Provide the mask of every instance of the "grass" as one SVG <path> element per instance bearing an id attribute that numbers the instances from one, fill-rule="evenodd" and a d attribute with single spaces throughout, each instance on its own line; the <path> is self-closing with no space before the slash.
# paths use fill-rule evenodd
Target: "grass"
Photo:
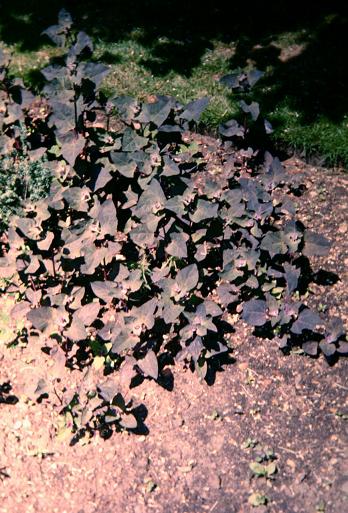
<path id="1" fill-rule="evenodd" d="M 115 42 L 105 42 L 96 38 L 96 47 L 95 58 L 110 65 L 111 71 L 103 85 L 104 91 L 110 95 L 130 95 L 142 100 L 154 94 L 172 95 L 184 103 L 207 94 L 212 100 L 202 120 L 209 133 L 216 133 L 218 125 L 223 121 L 235 116 L 239 112 L 238 103 L 241 98 L 217 82 L 220 77 L 230 72 L 238 41 L 234 43 L 225 43 L 218 40 L 211 40 L 198 62 L 188 72 L 175 70 L 166 65 L 164 55 L 173 48 L 173 41 L 165 37 L 159 38 L 155 44 L 148 46 L 142 43 L 143 39 L 140 29 L 133 29 L 125 39 Z M 277 59 L 269 57 L 270 64 L 266 66 L 266 77 L 256 86 L 252 97 L 260 103 L 262 115 L 270 121 L 275 129 L 272 138 L 276 146 L 299 153 L 306 158 L 316 157 L 321 164 L 348 167 L 348 116 L 344 113 L 336 118 L 319 111 L 309 117 L 303 109 L 297 105 L 293 93 L 298 87 L 296 80 L 288 88 L 284 88 L 282 82 L 284 76 L 279 75 L 278 63 L 284 58 L 285 66 L 285 73 L 292 73 L 291 60 L 294 54 L 297 58 L 306 47 L 306 41 L 310 41 L 312 35 L 299 31 L 279 33 L 268 45 L 261 48 L 269 52 L 275 51 L 279 54 Z M 35 84 L 39 75 L 39 69 L 45 66 L 53 58 L 59 56 L 59 50 L 50 46 L 42 46 L 39 50 L 23 52 L 18 44 L 6 47 L 13 52 L 12 70 L 14 74 L 21 76 L 26 83 Z M 256 65 L 252 54 L 248 66 Z M 176 50 L 183 43 L 174 41 Z M 308 63 L 308 59 L 301 64 L 303 69 Z M 260 53 L 260 49 L 256 48 L 253 52 Z"/>

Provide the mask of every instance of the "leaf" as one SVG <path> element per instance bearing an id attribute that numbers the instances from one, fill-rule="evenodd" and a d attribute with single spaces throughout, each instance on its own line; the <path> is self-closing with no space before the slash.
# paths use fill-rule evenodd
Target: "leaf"
<path id="1" fill-rule="evenodd" d="M 343 341 L 338 342 L 337 353 L 343 355 L 348 355 L 348 340 L 347 342 Z"/>
<path id="2" fill-rule="evenodd" d="M 265 73 L 261 71 L 256 69 L 253 69 L 247 72 L 247 79 L 250 87 L 252 88 L 265 74 Z"/>
<path id="3" fill-rule="evenodd" d="M 67 145 L 69 141 L 77 137 L 73 131 L 75 130 L 75 114 L 74 105 L 69 102 L 64 103 L 58 100 L 57 101 L 51 100 L 51 107 L 53 112 L 50 117 L 49 122 L 49 126 L 55 126 L 57 129 L 59 138 L 67 134 Z M 64 140 L 58 142 L 64 143 Z"/>
<path id="4" fill-rule="evenodd" d="M 197 285 L 199 277 L 197 265 L 196 264 L 192 264 L 182 269 L 178 272 L 175 280 L 180 296 L 184 295 L 191 290 Z"/>
<path id="5" fill-rule="evenodd" d="M 169 177 L 170 176 L 174 176 L 180 174 L 180 169 L 178 165 L 170 156 L 166 155 L 163 156 L 164 168 L 161 175 L 161 176 L 165 176 Z"/>
<path id="6" fill-rule="evenodd" d="M 55 322 L 57 318 L 57 312 L 55 308 L 49 307 L 41 307 L 30 310 L 27 314 L 27 318 L 34 328 L 42 332 L 48 332 L 46 331 L 54 332 L 54 328 Z"/>
<path id="7" fill-rule="evenodd" d="M 76 313 L 74 314 L 72 322 L 69 328 L 64 333 L 67 338 L 75 342 L 87 339 L 88 335 L 84 324 L 80 318 L 78 316 L 78 311 L 76 315 Z"/>
<path id="8" fill-rule="evenodd" d="M 29 288 L 28 287 L 25 294 L 27 298 L 33 306 L 38 306 L 40 301 L 42 297 L 42 292 L 43 291 L 39 290 L 34 291 L 33 289 Z"/>
<path id="9" fill-rule="evenodd" d="M 113 298 L 118 297 L 118 293 L 117 286 L 118 285 L 113 282 L 109 281 L 105 280 L 107 281 L 95 281 L 91 283 L 91 287 L 95 295 L 102 300 L 107 303 L 113 299 Z"/>
<path id="10" fill-rule="evenodd" d="M 267 314 L 267 305 L 266 301 L 262 300 L 258 300 L 252 299 L 244 304 L 242 317 L 248 325 L 257 326 L 262 326 L 268 321 Z"/>
<path id="11" fill-rule="evenodd" d="M 60 25 L 52 25 L 42 32 L 42 35 L 46 35 L 58 46 L 62 47 L 65 45 L 66 39 L 64 32 L 62 30 L 62 26 Z"/>
<path id="12" fill-rule="evenodd" d="M 86 326 L 90 326 L 96 319 L 99 313 L 101 307 L 99 303 L 100 302 L 92 302 L 82 306 L 77 310 L 76 311 L 76 317 Z"/>
<path id="13" fill-rule="evenodd" d="M 272 124 L 266 119 L 264 119 L 264 125 L 265 131 L 267 135 L 272 134 L 274 131 Z"/>
<path id="14" fill-rule="evenodd" d="M 114 353 L 120 354 L 128 350 L 133 348 L 139 341 L 139 337 L 130 333 L 123 331 L 122 332 L 118 334 L 113 338 L 111 351 Z"/>
<path id="15" fill-rule="evenodd" d="M 240 86 L 241 73 L 237 72 L 236 73 L 232 73 L 224 76 L 220 78 L 219 82 L 227 87 L 231 88 L 232 90 L 234 89 L 238 89 Z"/>
<path id="16" fill-rule="evenodd" d="M 138 366 L 145 375 L 146 376 L 152 377 L 153 379 L 157 380 L 158 376 L 158 361 L 155 353 L 151 350 L 149 350 L 145 356 L 145 357 L 141 359 L 136 362 Z"/>
<path id="17" fill-rule="evenodd" d="M 158 211 L 162 210 L 166 203 L 166 197 L 160 184 L 158 180 L 153 179 L 148 186 L 146 190 L 142 193 L 140 197 L 137 205 L 134 210 L 134 214 L 140 219 L 142 219 L 150 214 L 155 213 Z"/>
<path id="18" fill-rule="evenodd" d="M 273 461 L 264 466 L 264 467 L 266 474 L 268 477 L 274 475 L 277 471 L 277 466 L 275 462 Z"/>
<path id="19" fill-rule="evenodd" d="M 178 258 L 186 258 L 187 256 L 187 247 L 186 243 L 190 237 L 186 234 L 181 232 L 182 233 L 173 233 L 171 236 L 171 240 L 170 244 L 166 247 L 166 252 L 170 255 L 174 256 Z"/>
<path id="20" fill-rule="evenodd" d="M 317 356 L 318 352 L 318 342 L 312 341 L 307 341 L 302 344 L 302 348 L 305 353 L 311 356 Z"/>
<path id="21" fill-rule="evenodd" d="M 260 112 L 259 104 L 257 102 L 253 102 L 249 105 L 243 100 L 241 100 L 239 104 L 244 113 L 250 113 L 253 120 L 256 121 L 259 116 Z"/>
<path id="22" fill-rule="evenodd" d="M 328 327 L 327 325 L 326 332 L 327 330 L 328 334 L 326 337 L 326 342 L 329 343 L 335 342 L 341 337 L 345 334 L 345 328 L 342 319 L 341 319 L 337 317 L 333 317 L 329 322 Z"/>
<path id="23" fill-rule="evenodd" d="M 121 118 L 125 121 L 129 122 L 133 120 L 138 110 L 138 102 L 133 98 L 129 96 L 118 96 L 120 97 L 113 98 L 108 101 L 112 104 L 116 109 Z"/>
<path id="24" fill-rule="evenodd" d="M 48 251 L 50 248 L 54 238 L 54 233 L 52 232 L 47 232 L 46 237 L 42 240 L 37 243 L 38 248 L 42 251 Z"/>
<path id="25" fill-rule="evenodd" d="M 149 228 L 146 224 L 141 224 L 132 229 L 130 233 L 130 237 L 135 244 L 143 248 L 155 246 L 155 240 L 154 231 Z"/>
<path id="26" fill-rule="evenodd" d="M 90 192 L 87 187 L 69 187 L 62 192 L 62 196 L 66 201 L 68 203 L 69 207 L 77 211 L 86 212 L 88 209 L 88 201 L 90 194 Z"/>
<path id="27" fill-rule="evenodd" d="M 97 391 L 104 401 L 111 403 L 118 392 L 118 388 L 116 384 L 111 380 L 108 381 L 102 384 L 97 385 Z"/>
<path id="28" fill-rule="evenodd" d="M 87 79 L 94 83 L 97 89 L 101 82 L 110 71 L 110 69 L 106 66 L 104 64 L 91 62 L 80 62 L 77 68 L 76 79 L 77 83 L 81 83 L 82 79 Z"/>
<path id="29" fill-rule="evenodd" d="M 216 290 L 219 300 L 220 304 L 225 307 L 226 307 L 230 304 L 238 300 L 239 296 L 236 292 L 236 287 L 229 283 L 222 283 L 222 284 L 218 286 Z"/>
<path id="30" fill-rule="evenodd" d="M 69 56 L 79 56 L 83 51 L 87 49 L 92 53 L 93 51 L 93 44 L 91 39 L 85 32 L 81 31 L 77 34 L 77 35 L 75 44 L 72 46 L 69 52 Z"/>
<path id="31" fill-rule="evenodd" d="M 162 97 L 153 103 L 143 104 L 141 112 L 136 119 L 143 123 L 152 123 L 159 128 L 167 119 L 171 110 L 172 106 L 172 102 L 167 98 Z"/>
<path id="32" fill-rule="evenodd" d="M 128 388 L 129 388 L 132 380 L 135 376 L 136 375 L 136 371 L 134 367 L 136 363 L 136 362 L 135 358 L 128 356 L 126 356 L 123 364 L 119 372 L 120 385 L 123 389 Z"/>
<path id="33" fill-rule="evenodd" d="M 184 311 L 184 307 L 180 305 L 177 305 L 171 302 L 167 304 L 166 304 L 163 310 L 162 315 L 163 319 L 165 323 L 170 324 L 174 323 L 179 320 L 178 319 L 180 314 Z"/>
<path id="34" fill-rule="evenodd" d="M 219 208 L 218 204 L 215 204 L 209 201 L 199 199 L 197 203 L 197 207 L 195 212 L 193 213 L 195 214 L 190 214 L 190 218 L 193 222 L 198 223 L 202 221 L 202 220 L 215 218 L 217 216 L 218 208 Z"/>
<path id="35" fill-rule="evenodd" d="M 256 507 L 260 506 L 265 505 L 268 503 L 268 498 L 264 494 L 257 492 L 255 492 L 250 495 L 248 499 L 248 502 L 251 506 Z"/>
<path id="36" fill-rule="evenodd" d="M 94 186 L 94 192 L 98 191 L 99 189 L 103 189 L 112 179 L 113 178 L 108 169 L 104 168 L 102 168 L 98 174 L 98 176 Z"/>
<path id="37" fill-rule="evenodd" d="M 112 198 L 108 198 L 101 204 L 99 210 L 98 214 L 97 219 L 99 223 L 103 234 L 112 235 L 116 233 L 118 224 L 117 218 L 117 214 L 115 206 Z"/>
<path id="38" fill-rule="evenodd" d="M 282 232 L 268 232 L 263 238 L 260 245 L 260 248 L 269 252 L 271 258 L 278 254 L 285 254 L 287 251 L 287 246 L 283 239 Z"/>
<path id="39" fill-rule="evenodd" d="M 300 276 L 301 272 L 301 270 L 296 268 L 296 267 L 286 262 L 286 263 L 283 264 L 284 271 L 284 275 L 287 285 L 287 290 L 288 294 L 291 294 L 297 288 L 298 284 L 298 280 Z"/>
<path id="40" fill-rule="evenodd" d="M 322 324 L 321 318 L 317 312 L 315 312 L 308 308 L 306 308 L 300 312 L 298 317 L 296 321 L 292 325 L 290 329 L 292 333 L 301 334 L 305 330 L 314 331 L 317 325 Z"/>
<path id="41" fill-rule="evenodd" d="M 173 125 L 165 124 L 166 125 L 162 125 L 158 128 L 158 132 L 161 133 L 171 133 L 175 134 L 176 133 L 180 133 L 184 132 L 184 129 L 178 125 L 177 124 Z"/>
<path id="42" fill-rule="evenodd" d="M 323 340 L 321 342 L 320 340 L 319 346 L 321 350 L 324 354 L 326 357 L 330 357 L 334 355 L 336 352 L 336 347 L 334 344 L 330 344 Z"/>
<path id="43" fill-rule="evenodd" d="M 111 160 L 115 165 L 117 171 L 124 176 L 131 179 L 134 175 L 137 167 L 137 165 L 134 161 L 129 153 L 125 152 L 111 152 L 110 155 Z"/>
<path id="44" fill-rule="evenodd" d="M 58 65 L 50 65 L 40 70 L 42 71 L 41 72 L 47 81 L 51 81 L 54 79 L 64 79 L 67 75 L 67 71 L 65 67 Z"/>
<path id="45" fill-rule="evenodd" d="M 82 135 L 78 134 L 77 136 L 74 134 L 69 134 L 64 137 L 64 141 L 62 145 L 62 155 L 67 162 L 73 167 L 75 164 L 77 158 L 83 150 L 85 145 L 85 139 Z"/>
<path id="46" fill-rule="evenodd" d="M 134 415 L 130 413 L 131 414 L 123 415 L 120 420 L 119 423 L 123 428 L 128 429 L 136 429 L 138 424 L 137 421 L 137 420 Z"/>
<path id="47" fill-rule="evenodd" d="M 141 149 L 147 145 L 149 140 L 147 139 L 149 138 L 139 136 L 135 131 L 130 128 L 127 128 L 124 132 L 122 142 L 122 148 L 123 152 L 133 152 Z"/>
<path id="48" fill-rule="evenodd" d="M 66 9 L 63 8 L 59 11 L 58 16 L 58 24 L 62 27 L 66 28 L 70 28 L 73 22 L 71 15 Z"/>
<path id="49" fill-rule="evenodd" d="M 249 465 L 250 470 L 257 476 L 260 477 L 266 475 L 266 473 L 265 466 L 257 462 L 251 462 Z"/>
<path id="50" fill-rule="evenodd" d="M 41 230 L 37 225 L 34 219 L 26 218 L 20 218 L 16 219 L 16 226 L 28 239 L 37 240 L 39 237 Z"/>
<path id="51" fill-rule="evenodd" d="M 327 256 L 330 250 L 331 243 L 323 236 L 307 230 L 304 236 L 304 247 L 302 251 L 304 255 L 309 257 L 314 256 Z"/>
<path id="52" fill-rule="evenodd" d="M 227 138 L 236 136 L 239 137 L 244 137 L 245 129 L 241 125 L 240 126 L 236 120 L 233 119 L 229 121 L 224 123 L 219 126 L 219 130 L 220 134 Z"/>
<path id="53" fill-rule="evenodd" d="M 10 314 L 12 320 L 21 320 L 25 317 L 27 316 L 28 312 L 32 312 L 30 302 L 24 300 L 20 302 L 14 305 L 15 306 L 11 309 Z"/>
<path id="54" fill-rule="evenodd" d="M 186 107 L 184 111 L 180 116 L 182 118 L 188 121 L 198 121 L 201 116 L 201 115 L 208 105 L 210 101 L 208 97 L 204 97 L 197 100 L 191 101 L 190 103 L 186 105 Z"/>

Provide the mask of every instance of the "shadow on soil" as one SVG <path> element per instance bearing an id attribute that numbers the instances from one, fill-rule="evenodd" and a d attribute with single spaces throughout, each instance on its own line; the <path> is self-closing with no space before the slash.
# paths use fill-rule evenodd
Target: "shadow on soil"
<path id="1" fill-rule="evenodd" d="M 18 402 L 18 398 L 14 395 L 10 393 L 12 389 L 12 385 L 8 382 L 6 382 L 0 385 L 0 404 L 3 403 L 3 404 L 14 405 Z"/>

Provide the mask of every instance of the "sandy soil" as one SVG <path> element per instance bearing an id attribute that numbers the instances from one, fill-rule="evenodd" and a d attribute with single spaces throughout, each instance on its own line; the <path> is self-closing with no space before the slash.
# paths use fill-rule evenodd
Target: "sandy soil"
<path id="1" fill-rule="evenodd" d="M 199 381 L 189 370 L 179 366 L 172 369 L 174 386 L 171 391 L 148 379 L 130 392 L 136 403 L 146 402 L 148 411 L 143 410 L 145 429 L 137 434 L 122 432 L 104 440 L 98 435 L 70 446 L 57 411 L 59 407 L 59 382 L 56 394 L 38 403 L 27 398 L 26 389 L 29 379 L 56 375 L 55 366 L 41 350 L 32 346 L 6 348 L 6 329 L 0 330 L 0 513 L 143 513 L 152 511 L 156 513 L 265 513 L 342 513 L 348 510 L 348 447 L 347 358 L 330 367 L 323 357 L 312 359 L 295 352 L 284 357 L 274 341 L 256 339 L 243 323 L 238 323 L 232 341 L 231 362 L 220 367 L 208 383 Z M 314 270 L 324 269 L 329 272 L 311 285 L 312 293 L 307 301 L 321 309 L 323 315 L 340 315 L 348 326 L 348 244 L 348 175 L 312 168 L 292 158 L 286 164 L 291 173 L 302 173 L 308 190 L 298 199 L 300 219 L 308 226 L 328 236 L 333 244 L 329 257 L 313 261 Z M 249 465 L 268 454 L 277 467 L 268 478 L 254 476 Z M 62 379 L 74 384 L 80 381 L 83 373 L 66 369 Z M 10 308 L 11 299 L 3 297 L 1 315 L 6 319 L 6 308 Z M 323 286 L 323 281 L 332 279 L 335 273 L 341 278 L 332 286 Z M 253 507 L 258 500 L 267 504 Z M 94 370 L 93 377 L 100 376 L 100 371 Z M 20 399 L 16 403 L 11 394 Z"/>

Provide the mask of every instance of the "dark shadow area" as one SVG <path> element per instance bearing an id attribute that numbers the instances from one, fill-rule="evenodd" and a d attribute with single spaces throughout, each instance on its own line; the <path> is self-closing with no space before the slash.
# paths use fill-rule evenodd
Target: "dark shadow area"
<path id="1" fill-rule="evenodd" d="M 133 433 L 139 435 L 148 435 L 149 431 L 146 425 L 145 426 L 145 421 L 148 415 L 148 411 L 145 405 L 142 404 L 132 409 L 132 413 L 135 417 L 137 421 L 137 428 L 130 430 Z"/>
<path id="2" fill-rule="evenodd" d="M 8 382 L 6 382 L 0 385 L 0 403 L 11 405 L 15 405 L 18 401 L 20 399 L 14 395 L 10 393 L 12 389 L 12 385 Z"/>
<path id="3" fill-rule="evenodd" d="M 346 47 L 347 17 L 344 12 L 322 17 L 312 24 L 304 25 L 296 39 L 296 44 L 290 45 L 288 49 L 284 51 L 274 45 L 274 33 L 264 34 L 258 39 L 254 38 L 243 38 L 237 46 L 237 51 L 230 64 L 232 69 L 251 63 L 261 70 L 266 70 L 267 66 L 273 66 L 272 74 L 266 75 L 262 82 L 262 88 L 258 88 L 257 98 L 265 111 L 271 111 L 279 100 L 286 98 L 290 108 L 299 112 L 302 117 L 302 124 L 308 124 L 315 120 L 319 115 L 323 115 L 335 122 L 341 121 L 348 108 L 347 88 L 348 82 L 348 68 L 344 65 L 345 59 L 344 55 Z"/>
<path id="4" fill-rule="evenodd" d="M 322 269 L 320 269 L 320 270 L 314 273 L 312 277 L 312 281 L 318 285 L 331 286 L 335 284 L 339 281 L 339 277 L 336 273 Z"/>
<path id="5" fill-rule="evenodd" d="M 225 372 L 225 367 L 223 366 L 234 364 L 237 360 L 233 357 L 232 357 L 230 352 L 227 351 L 215 356 L 214 356 L 207 361 L 208 366 L 206 375 L 205 380 L 209 386 L 214 385 L 216 378 L 216 374 L 219 372 Z"/>
<path id="6" fill-rule="evenodd" d="M 21 51 L 36 50 L 49 41 L 39 34 L 50 25 L 56 23 L 58 10 L 64 7 L 72 13 L 77 29 L 82 29 L 105 43 L 131 39 L 139 42 L 150 49 L 151 57 L 143 58 L 142 65 L 159 77 L 171 70 L 189 76 L 193 68 L 198 65 L 204 52 L 212 46 L 213 40 L 236 44 L 236 51 L 230 62 L 230 70 L 251 65 L 265 71 L 272 65 L 272 72 L 261 81 L 255 92 L 255 97 L 261 103 L 264 113 L 272 110 L 280 100 L 287 99 L 290 108 L 299 111 L 303 124 L 310 123 L 321 114 L 338 123 L 348 111 L 348 69 L 346 65 L 346 35 L 348 26 L 347 9 L 343 1 L 309 3 L 285 0 L 253 3 L 237 3 L 224 0 L 219 0 L 205 4 L 196 0 L 131 0 L 124 2 L 117 0 L 65 0 L 52 0 L 48 2 L 39 0 L 0 0 L 0 37 L 5 43 L 18 45 Z M 284 53 L 274 42 L 279 34 L 296 33 L 296 44 Z M 121 59 L 106 50 L 101 59 L 108 63 L 114 63 Z"/>

